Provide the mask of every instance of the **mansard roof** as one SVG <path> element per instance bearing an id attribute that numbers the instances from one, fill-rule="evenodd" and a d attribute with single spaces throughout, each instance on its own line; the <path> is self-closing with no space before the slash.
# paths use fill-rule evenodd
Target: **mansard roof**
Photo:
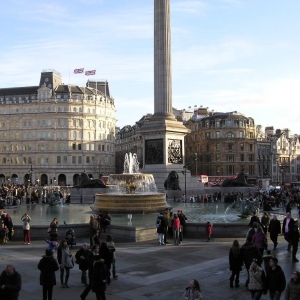
<path id="1" fill-rule="evenodd" d="M 37 94 L 37 89 L 38 91 L 39 86 L 31 86 L 27 87 L 20 87 L 2 88 L 0 90 L 0 95 L 3 96 L 21 95 L 26 94 Z"/>

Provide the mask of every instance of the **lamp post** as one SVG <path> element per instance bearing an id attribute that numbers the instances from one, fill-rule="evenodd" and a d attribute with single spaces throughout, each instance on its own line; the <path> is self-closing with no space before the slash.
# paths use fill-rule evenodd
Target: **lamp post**
<path id="1" fill-rule="evenodd" d="M 196 175 L 195 173 L 196 177 L 198 175 L 197 168 L 197 159 L 198 161 L 197 157 L 197 153 L 195 153 L 195 165 L 196 169 L 195 167 L 196 173 L 195 171 Z"/>
<path id="2" fill-rule="evenodd" d="M 281 177 L 282 182 L 282 186 L 284 183 L 284 179 L 283 181 L 284 177 L 284 168 L 286 167 L 282 166 L 281 166 L 280 170 L 281 174 L 282 179 Z"/>
<path id="3" fill-rule="evenodd" d="M 183 167 L 184 171 L 182 171 L 182 174 L 184 174 L 185 181 L 184 188 L 184 202 L 186 202 L 186 177 L 187 169 L 186 171 L 187 167 L 185 164 Z"/>

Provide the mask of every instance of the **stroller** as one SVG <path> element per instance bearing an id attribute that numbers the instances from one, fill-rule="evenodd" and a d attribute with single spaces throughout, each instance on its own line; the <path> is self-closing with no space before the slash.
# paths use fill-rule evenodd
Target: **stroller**
<path id="1" fill-rule="evenodd" d="M 73 229 L 71 228 L 70 228 L 66 231 L 65 238 L 66 240 L 68 245 L 72 248 L 72 246 L 76 245 L 75 233 Z"/>

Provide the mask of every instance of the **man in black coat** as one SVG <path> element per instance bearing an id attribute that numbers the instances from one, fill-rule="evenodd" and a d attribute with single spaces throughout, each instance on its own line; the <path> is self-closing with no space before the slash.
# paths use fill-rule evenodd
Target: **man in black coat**
<path id="1" fill-rule="evenodd" d="M 290 251 L 292 243 L 292 232 L 294 224 L 294 220 L 295 219 L 291 218 L 291 214 L 289 211 L 287 214 L 286 212 L 286 217 L 284 218 L 282 228 L 282 232 L 284 235 L 285 240 L 288 242 L 288 246 L 287 251 Z"/>
<path id="2" fill-rule="evenodd" d="M 99 252 L 99 245 L 95 244 L 94 244 L 91 249 L 91 252 L 87 257 L 88 271 L 89 283 L 86 287 L 82 294 L 81 293 L 80 297 L 82 300 L 86 299 L 86 298 L 88 294 L 91 290 L 92 288 L 92 284 L 93 268 L 94 262 L 100 259 Z"/>
<path id="3" fill-rule="evenodd" d="M 83 246 L 77 251 L 75 255 L 76 261 L 79 265 L 79 269 L 80 269 L 82 273 L 81 276 L 81 281 L 86 287 L 87 285 L 87 279 L 88 261 L 87 259 L 90 252 L 88 249 L 88 247 L 87 243 L 83 243 Z"/>
<path id="4" fill-rule="evenodd" d="M 269 230 L 270 235 L 270 239 L 271 239 L 274 245 L 273 251 L 274 250 L 275 250 L 278 244 L 277 239 L 278 241 L 278 236 L 281 232 L 281 228 L 280 221 L 278 220 L 276 215 L 274 213 L 273 218 L 270 222 L 268 232 Z"/>
<path id="5" fill-rule="evenodd" d="M 247 287 L 249 282 L 249 269 L 252 263 L 253 259 L 257 259 L 258 260 L 258 264 L 261 265 L 262 261 L 262 257 L 260 252 L 256 246 L 252 243 L 252 237 L 247 237 L 247 242 L 240 248 L 240 252 L 244 263 L 247 270 L 248 276 L 245 286 Z"/>
<path id="6" fill-rule="evenodd" d="M 5 270 L 2 273 L 0 277 L 0 299 L 3 300 L 18 300 L 20 289 L 21 291 L 21 276 L 15 269 L 12 265 L 7 265 Z"/>
<path id="7" fill-rule="evenodd" d="M 280 299 L 281 294 L 284 290 L 286 286 L 286 280 L 285 275 L 282 269 L 278 264 L 278 259 L 274 257 L 272 257 L 269 262 L 270 268 L 268 269 L 267 276 L 267 280 L 270 298 L 271 299 Z"/>

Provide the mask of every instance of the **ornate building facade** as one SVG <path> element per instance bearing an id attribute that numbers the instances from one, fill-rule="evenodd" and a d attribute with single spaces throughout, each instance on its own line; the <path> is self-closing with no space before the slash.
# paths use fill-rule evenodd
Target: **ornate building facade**
<path id="1" fill-rule="evenodd" d="M 8 88 L 0 88 L 0 135 L 1 139 L 0 152 L 0 182 L 37 183 L 44 185 L 73 185 L 78 183 L 78 178 L 81 172 L 86 171 L 90 177 L 97 178 L 100 173 L 106 175 L 115 171 L 115 129 L 116 124 L 114 99 L 110 96 L 108 82 L 102 82 L 88 81 L 85 87 L 62 84 L 62 76 L 54 70 L 45 70 L 41 74 L 39 86 Z"/>
<path id="2" fill-rule="evenodd" d="M 207 108 L 200 108 L 195 110 L 195 114 L 185 125 L 191 129 L 191 133 L 186 136 L 186 158 L 188 169 L 194 174 L 204 174 L 210 176 L 233 176 L 240 172 L 243 168 L 249 179 L 253 180 L 256 179 L 257 170 L 256 157 L 256 129 L 254 119 L 246 117 L 236 111 L 227 113 L 217 112 L 208 112 Z"/>

